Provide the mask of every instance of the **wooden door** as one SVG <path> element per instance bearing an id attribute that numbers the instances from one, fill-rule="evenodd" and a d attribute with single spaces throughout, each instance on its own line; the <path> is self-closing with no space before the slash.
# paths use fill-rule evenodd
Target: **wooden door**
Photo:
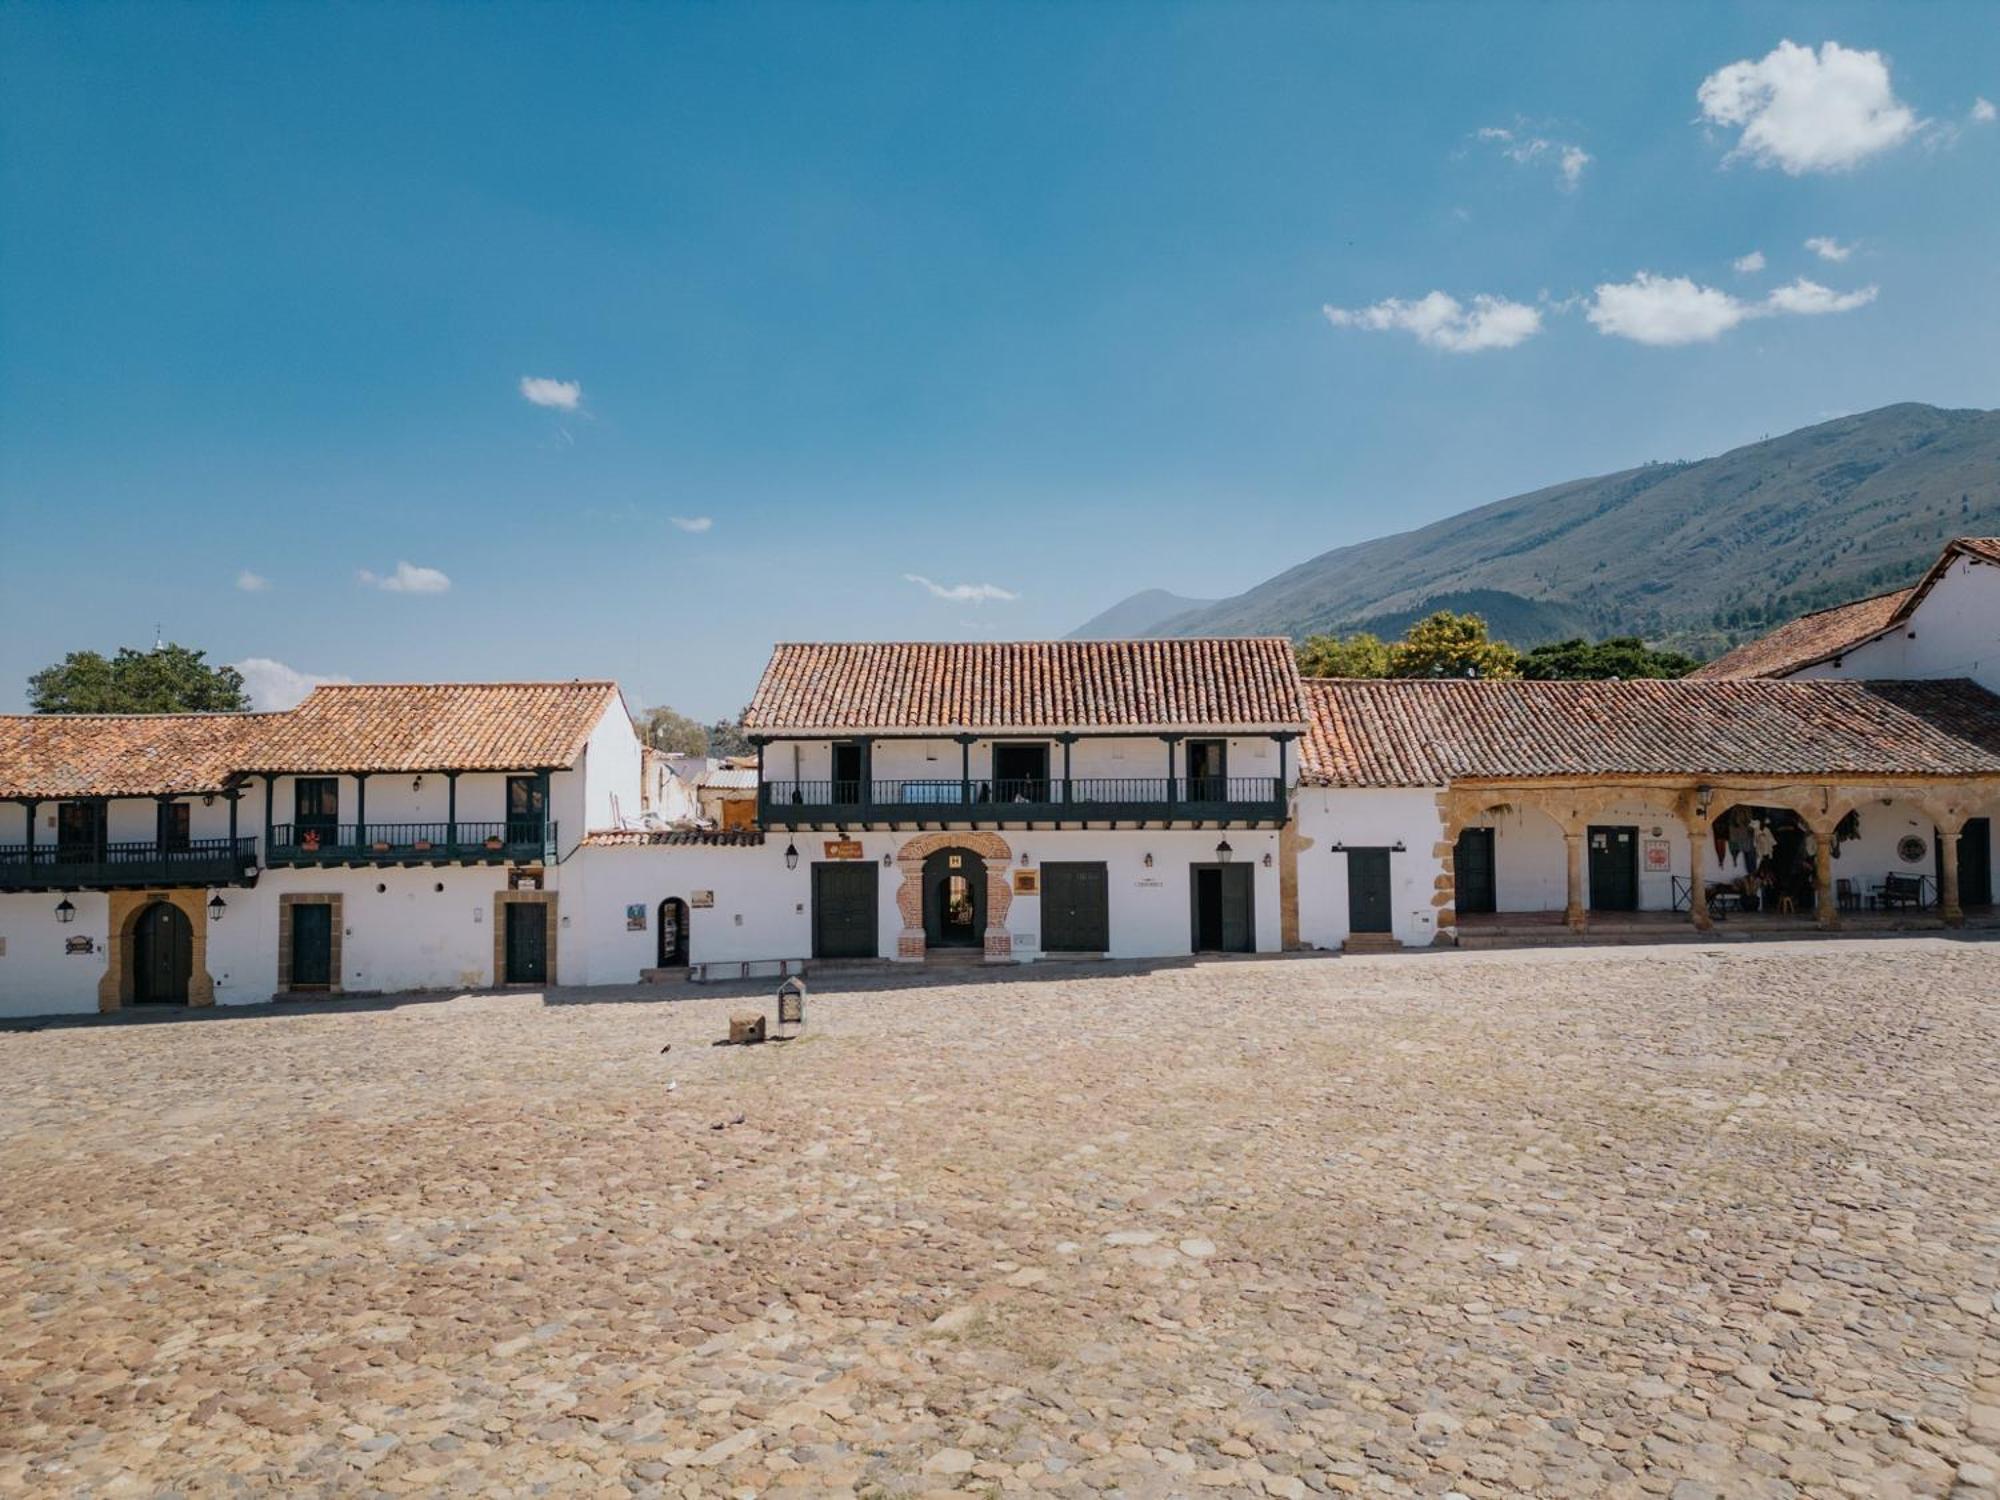
<path id="1" fill-rule="evenodd" d="M 1196 952 L 1255 952 L 1255 924 L 1251 867 L 1216 863 L 1190 866 L 1192 946 Z"/>
<path id="2" fill-rule="evenodd" d="M 1391 902 L 1391 852 L 1385 848 L 1349 848 L 1347 852 L 1348 876 L 1349 930 L 1355 933 L 1389 933 L 1392 929 Z"/>
<path id="3" fill-rule="evenodd" d="M 1638 842 L 1636 826 L 1591 826 L 1587 832 L 1590 909 L 1597 911 L 1632 911 L 1638 908 Z"/>
<path id="4" fill-rule="evenodd" d="M 1497 875 L 1495 859 L 1495 833 L 1491 827 L 1466 828 L 1460 834 L 1454 849 L 1454 905 L 1458 913 L 1494 913 L 1497 909 Z"/>
<path id="5" fill-rule="evenodd" d="M 1968 819 L 1962 827 L 1958 848 L 1958 881 L 1961 908 L 1990 906 L 1993 902 L 1992 883 L 1992 837 L 1990 820 L 1981 817 Z M 1942 843 L 1934 838 L 1936 869 L 1935 879 L 1942 885 Z"/>
<path id="6" fill-rule="evenodd" d="M 133 996 L 135 1003 L 186 1004 L 192 965 L 192 929 L 185 915 L 170 902 L 155 902 L 142 912 L 134 929 Z"/>
<path id="7" fill-rule="evenodd" d="M 1103 862 L 1045 862 L 1041 868 L 1041 903 L 1042 947 L 1045 952 L 1102 953 L 1109 951 L 1108 920 L 1108 871 Z"/>
<path id="8" fill-rule="evenodd" d="M 877 876 L 873 862 L 857 862 L 820 862 L 813 865 L 813 957 L 818 958 L 878 957 Z"/>
<path id="9" fill-rule="evenodd" d="M 292 936 L 290 988 L 312 990 L 329 988 L 332 980 L 332 907 L 330 903 L 294 904 L 291 910 Z"/>
<path id="10" fill-rule="evenodd" d="M 547 979 L 547 907 L 539 902 L 505 902 L 505 983 L 545 983 Z"/>
<path id="11" fill-rule="evenodd" d="M 832 801 L 835 805 L 854 806 L 865 802 L 868 776 L 868 758 L 865 747 L 857 742 L 835 743 L 831 748 Z"/>
<path id="12" fill-rule="evenodd" d="M 1227 800 L 1226 793 L 1227 778 L 1226 765 L 1227 741 L 1219 739 L 1209 740 L 1188 740 L 1186 747 L 1186 800 L 1194 802 L 1222 802 Z"/>

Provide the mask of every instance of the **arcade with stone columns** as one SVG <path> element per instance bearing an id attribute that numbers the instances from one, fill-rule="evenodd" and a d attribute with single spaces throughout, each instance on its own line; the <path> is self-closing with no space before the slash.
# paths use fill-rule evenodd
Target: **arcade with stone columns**
<path id="1" fill-rule="evenodd" d="M 1715 924 L 1710 901 L 1719 877 L 1713 856 L 1715 824 L 1734 807 L 1790 812 L 1810 835 L 1811 906 L 1787 914 L 1831 931 L 1842 926 L 1843 911 L 1866 911 L 1885 877 L 1894 873 L 1922 884 L 1924 909 L 1949 927 L 1963 924 L 1959 845 L 1974 819 L 1981 840 L 1991 840 L 1991 821 L 2000 821 L 2000 776 L 1885 778 L 1881 777 L 1595 776 L 1584 778 L 1455 782 L 1438 797 L 1444 833 L 1437 849 L 1443 864 L 1436 897 L 1441 931 L 1459 926 L 1458 864 L 1466 830 L 1504 828 L 1495 845 L 1497 913 L 1550 909 L 1551 871 L 1559 884 L 1563 921 L 1573 932 L 1586 932 L 1593 916 L 1590 840 L 1597 831 L 1635 827 L 1643 842 L 1662 847 L 1666 868 L 1640 874 L 1652 886 L 1630 909 L 1684 911 L 1694 928 L 1707 931 Z M 1509 879 L 1508 858 L 1540 868 L 1543 878 L 1525 899 L 1507 900 L 1524 887 L 1518 868 Z M 1850 836 L 1843 842 L 1838 833 L 1849 818 Z"/>

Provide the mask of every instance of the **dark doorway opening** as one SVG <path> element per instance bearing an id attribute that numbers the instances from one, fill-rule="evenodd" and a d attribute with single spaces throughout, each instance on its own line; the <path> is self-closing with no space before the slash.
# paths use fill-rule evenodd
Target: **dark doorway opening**
<path id="1" fill-rule="evenodd" d="M 297 903 L 290 908 L 292 932 L 291 965 L 289 988 L 295 990 L 321 990 L 330 988 L 332 980 L 332 903 Z"/>
<path id="2" fill-rule="evenodd" d="M 188 1000 L 192 963 L 192 928 L 186 916 L 173 904 L 163 901 L 151 904 L 139 915 L 134 928 L 133 997 L 136 1004 L 185 1004 Z"/>
<path id="3" fill-rule="evenodd" d="M 985 923 L 985 858 L 974 852 L 963 848 L 941 850 L 926 859 L 923 873 L 926 945 L 935 948 L 973 948 L 983 946 Z"/>
<path id="4" fill-rule="evenodd" d="M 1022 802 L 1041 803 L 1050 801 L 1049 782 L 1050 753 L 1047 744 L 996 744 L 993 749 L 993 781 L 990 800 L 1008 803 Z"/>
<path id="5" fill-rule="evenodd" d="M 105 805 L 99 802 L 65 802 L 57 805 L 57 835 L 58 857 L 66 861 L 83 862 L 101 860 L 105 841 Z"/>
<path id="6" fill-rule="evenodd" d="M 870 861 L 820 862 L 813 865 L 813 957 L 818 958 L 872 958 L 878 956 L 877 869 Z"/>
<path id="7" fill-rule="evenodd" d="M 1590 909 L 1597 911 L 1635 911 L 1638 907 L 1638 831 L 1636 826 L 1591 826 L 1587 832 Z"/>
<path id="8" fill-rule="evenodd" d="M 1454 906 L 1461 915 L 1497 912 L 1497 873 L 1495 859 L 1495 831 L 1489 827 L 1463 829 L 1454 848 Z"/>
<path id="9" fill-rule="evenodd" d="M 1219 739 L 1193 739 L 1186 742 L 1186 761 L 1187 801 L 1226 801 L 1226 767 L 1227 741 Z"/>
<path id="10" fill-rule="evenodd" d="M 1191 944 L 1195 952 L 1255 952 L 1252 873 L 1250 867 L 1231 864 L 1197 864 L 1190 866 L 1191 892 Z"/>
<path id="11" fill-rule="evenodd" d="M 1389 933 L 1392 929 L 1391 902 L 1391 851 L 1386 848 L 1351 848 L 1347 849 L 1349 913 L 1349 931 L 1355 933 Z"/>
<path id="12" fill-rule="evenodd" d="M 859 805 L 866 800 L 864 795 L 869 774 L 867 747 L 857 742 L 834 743 L 831 750 L 832 803 L 847 806 Z"/>
<path id="13" fill-rule="evenodd" d="M 547 906 L 538 901 L 510 901 L 505 904 L 505 983 L 547 983 Z"/>
<path id="14" fill-rule="evenodd" d="M 657 967 L 664 969 L 686 966 L 689 962 L 688 906 L 680 898 L 667 898 L 660 903 L 657 913 Z"/>
<path id="15" fill-rule="evenodd" d="M 1045 862 L 1041 868 L 1042 949 L 1046 952 L 1075 953 L 1106 953 L 1110 948 L 1108 933 L 1108 867 L 1102 862 Z"/>

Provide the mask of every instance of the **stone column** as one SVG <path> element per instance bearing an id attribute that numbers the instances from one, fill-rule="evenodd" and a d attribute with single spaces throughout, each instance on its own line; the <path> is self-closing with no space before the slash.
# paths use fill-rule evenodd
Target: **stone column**
<path id="1" fill-rule="evenodd" d="M 1710 836 L 1707 824 L 1703 821 L 1686 822 L 1690 846 L 1689 896 L 1691 921 L 1696 930 L 1712 931 L 1713 921 L 1708 906 L 1704 862 Z"/>
<path id="2" fill-rule="evenodd" d="M 985 910 L 987 923 L 983 935 L 984 960 L 989 963 L 1011 962 L 1012 957 L 1011 936 L 1005 924 L 1005 918 L 1011 902 L 1010 877 L 1011 862 L 1005 857 L 988 857 L 983 861 L 987 874 L 987 884 Z"/>
<path id="3" fill-rule="evenodd" d="M 1567 899 L 1565 917 L 1568 926 L 1574 931 L 1581 933 L 1587 929 L 1586 870 L 1585 836 L 1582 831 L 1566 831 L 1564 835 L 1567 858 Z"/>
<path id="4" fill-rule="evenodd" d="M 923 962 L 927 952 L 927 938 L 924 922 L 922 883 L 923 860 L 921 855 L 913 858 L 899 853 L 896 863 L 899 881 L 896 899 L 903 926 L 898 937 L 896 960 L 903 962 Z"/>
<path id="5" fill-rule="evenodd" d="M 1959 879 L 1959 847 L 1961 835 L 1959 831 L 1945 831 L 1940 829 L 1937 833 L 1939 864 L 1939 891 L 1940 913 L 1947 926 L 1957 927 L 1963 925 L 1963 914 L 1960 902 Z"/>
<path id="6" fill-rule="evenodd" d="M 1816 920 L 1821 930 L 1837 930 L 1842 926 L 1832 870 L 1834 824 L 1815 824 L 1808 824 L 1815 841 L 1814 866 Z"/>

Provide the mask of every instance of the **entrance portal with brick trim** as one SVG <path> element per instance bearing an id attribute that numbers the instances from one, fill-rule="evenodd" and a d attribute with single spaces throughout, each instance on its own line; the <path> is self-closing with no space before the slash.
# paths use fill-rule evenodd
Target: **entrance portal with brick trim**
<path id="1" fill-rule="evenodd" d="M 1007 842 L 995 833 L 980 831 L 954 831 L 925 834 L 907 841 L 895 854 L 901 879 L 896 902 L 902 922 L 896 957 L 900 961 L 922 961 L 928 952 L 925 924 L 925 864 L 932 854 L 954 849 L 978 856 L 985 876 L 984 927 L 981 944 L 986 962 L 1007 962 L 1012 960 L 1011 938 L 1005 924 L 1012 897 L 1009 873 L 1013 852 Z"/>

